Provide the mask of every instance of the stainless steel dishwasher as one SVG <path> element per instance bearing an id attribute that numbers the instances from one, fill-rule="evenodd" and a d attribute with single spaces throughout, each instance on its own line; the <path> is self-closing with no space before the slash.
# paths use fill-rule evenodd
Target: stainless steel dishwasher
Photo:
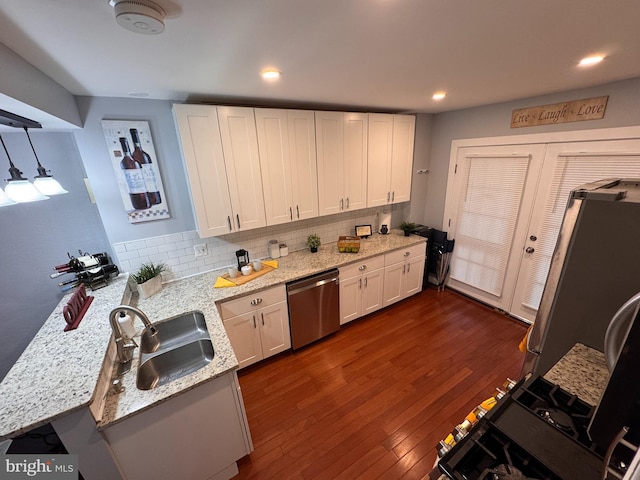
<path id="1" fill-rule="evenodd" d="M 339 272 L 336 268 L 328 271 L 298 280 L 287 284 L 288 303 L 291 331 L 292 349 L 299 348 L 339 330 L 340 326 L 339 293 Z"/>

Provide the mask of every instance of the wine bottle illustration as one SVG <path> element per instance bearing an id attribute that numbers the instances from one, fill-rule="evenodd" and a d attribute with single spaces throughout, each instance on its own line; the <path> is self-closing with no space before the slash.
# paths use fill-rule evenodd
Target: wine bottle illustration
<path id="1" fill-rule="evenodd" d="M 142 173 L 148 197 L 151 205 L 156 205 L 161 203 L 162 199 L 160 194 L 156 175 L 150 155 L 142 150 L 138 130 L 136 129 L 130 129 L 131 138 L 132 138 L 134 146 L 134 150 L 132 154 L 133 159 L 142 166 Z"/>
<path id="2" fill-rule="evenodd" d="M 123 137 L 118 137 L 122 148 L 124 157 L 120 163 L 121 168 L 124 174 L 131 202 L 134 209 L 139 210 L 148 209 L 151 205 L 146 190 L 143 174 L 142 166 L 132 158 L 127 138 Z"/>

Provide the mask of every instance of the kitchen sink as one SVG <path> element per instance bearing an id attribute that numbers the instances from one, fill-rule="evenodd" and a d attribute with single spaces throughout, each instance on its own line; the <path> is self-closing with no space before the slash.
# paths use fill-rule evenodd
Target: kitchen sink
<path id="1" fill-rule="evenodd" d="M 149 390 L 168 383 L 194 372 L 210 363 L 214 357 L 215 353 L 207 328 L 204 315 L 198 311 L 192 311 L 153 323 L 157 333 L 153 336 L 146 328 L 140 339 L 140 356 L 136 382 L 137 388 L 141 390 Z"/>
<path id="2" fill-rule="evenodd" d="M 151 335 L 149 331 L 145 329 L 141 337 L 140 346 L 140 353 L 145 354 L 152 353 L 172 348 L 179 345 L 201 339 L 210 339 L 203 313 L 198 311 L 191 311 L 158 322 L 153 324 L 157 331 L 156 335 Z"/>
<path id="3" fill-rule="evenodd" d="M 201 339 L 152 354 L 141 354 L 136 383 L 137 388 L 141 390 L 149 390 L 166 384 L 196 371 L 210 363 L 214 357 L 214 349 L 211 341 L 207 339 Z"/>

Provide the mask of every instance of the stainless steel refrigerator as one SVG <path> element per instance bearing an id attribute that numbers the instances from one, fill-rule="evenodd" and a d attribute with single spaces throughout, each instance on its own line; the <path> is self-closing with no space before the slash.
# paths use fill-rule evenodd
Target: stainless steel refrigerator
<path id="1" fill-rule="evenodd" d="M 634 179 L 608 179 L 584 185 L 571 192 L 537 315 L 528 339 L 526 356 L 522 373 L 545 374 L 577 341 L 604 352 L 604 339 L 607 328 L 616 311 L 631 297 L 640 291 L 640 178 Z"/>

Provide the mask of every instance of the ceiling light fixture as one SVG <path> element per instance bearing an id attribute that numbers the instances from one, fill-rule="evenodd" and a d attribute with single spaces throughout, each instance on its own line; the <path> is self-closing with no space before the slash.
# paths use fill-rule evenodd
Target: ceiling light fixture
<path id="1" fill-rule="evenodd" d="M 282 77 L 282 72 L 276 69 L 266 69 L 261 72 L 262 79 L 271 80 L 278 79 Z"/>
<path id="2" fill-rule="evenodd" d="M 592 66 L 601 62 L 604 58 L 604 56 L 600 55 L 593 55 L 595 56 L 586 57 L 582 59 L 579 63 L 579 66 Z"/>
<path id="3" fill-rule="evenodd" d="M 433 94 L 432 99 L 438 101 L 443 99 L 446 97 L 446 93 L 444 92 L 437 92 Z"/>
<path id="4" fill-rule="evenodd" d="M 9 161 L 10 166 L 9 171 L 11 178 L 7 180 L 8 184 L 5 188 L 5 192 L 7 197 L 14 202 L 19 203 L 23 203 L 44 200 L 49 198 L 41 193 L 33 184 L 26 179 L 22 177 L 22 173 L 12 162 L 5 144 L 1 136 L 0 135 L 0 140 Z"/>
<path id="5" fill-rule="evenodd" d="M 34 186 L 44 195 L 56 195 L 69 193 L 63 188 L 58 181 L 54 179 L 52 175 L 47 174 L 48 171 L 42 166 L 37 155 L 29 134 L 27 126 L 24 129 L 37 162 L 37 168 L 38 176 L 34 177 Z"/>
<path id="6" fill-rule="evenodd" d="M 166 13 L 159 5 L 149 0 L 110 0 L 109 4 L 113 6 L 116 20 L 117 23 L 124 28 L 135 33 L 150 35 L 159 34 L 163 32 L 165 28 L 164 21 Z"/>

